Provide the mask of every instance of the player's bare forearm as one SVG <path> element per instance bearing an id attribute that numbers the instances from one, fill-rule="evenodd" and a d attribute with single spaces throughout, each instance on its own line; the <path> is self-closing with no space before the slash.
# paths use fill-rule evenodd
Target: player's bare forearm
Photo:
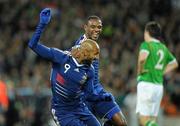
<path id="1" fill-rule="evenodd" d="M 169 64 L 167 65 L 165 69 L 164 74 L 168 73 L 177 68 L 178 67 L 178 63 L 177 62 L 173 62 L 175 63 Z"/>
<path id="2" fill-rule="evenodd" d="M 140 60 L 142 61 L 138 61 L 138 66 L 137 73 L 138 75 L 144 73 L 145 72 L 144 68 L 145 60 Z"/>
<path id="3" fill-rule="evenodd" d="M 148 58 L 148 53 L 146 52 L 142 52 L 142 51 L 139 53 L 138 62 L 137 75 L 147 72 L 147 70 L 144 70 L 144 66 L 146 62 L 147 56 Z"/>

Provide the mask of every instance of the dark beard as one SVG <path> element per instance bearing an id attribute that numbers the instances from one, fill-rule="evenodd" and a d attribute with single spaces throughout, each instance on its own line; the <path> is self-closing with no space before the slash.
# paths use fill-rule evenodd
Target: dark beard
<path id="1" fill-rule="evenodd" d="M 92 60 L 86 59 L 87 60 L 82 60 L 82 63 L 89 66 L 92 64 Z"/>

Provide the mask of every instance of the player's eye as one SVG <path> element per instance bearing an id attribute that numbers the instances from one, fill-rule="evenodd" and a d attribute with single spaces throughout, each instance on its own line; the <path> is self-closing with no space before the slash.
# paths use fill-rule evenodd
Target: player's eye
<path id="1" fill-rule="evenodd" d="M 102 26 L 99 26 L 96 28 L 101 29 L 102 29 Z"/>
<path id="2" fill-rule="evenodd" d="M 97 27 L 95 25 L 91 25 L 91 28 L 95 29 L 93 28 Z"/>

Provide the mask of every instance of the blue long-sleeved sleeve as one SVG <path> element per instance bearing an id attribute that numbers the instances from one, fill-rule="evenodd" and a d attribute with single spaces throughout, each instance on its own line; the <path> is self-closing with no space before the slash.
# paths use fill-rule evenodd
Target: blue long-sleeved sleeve
<path id="1" fill-rule="evenodd" d="M 98 95 L 95 90 L 94 87 L 93 80 L 92 79 L 88 79 L 88 82 L 87 80 L 86 85 L 84 89 L 85 95 L 85 99 L 88 101 L 97 101 L 99 99 Z"/>
<path id="2" fill-rule="evenodd" d="M 40 37 L 42 33 L 45 28 L 45 25 L 43 24 L 39 24 L 37 27 L 35 32 L 29 42 L 28 45 L 34 52 L 43 58 L 47 59 L 53 62 L 60 63 L 62 62 L 62 60 L 66 55 L 67 54 L 63 51 L 56 48 L 50 48 L 44 45 L 39 43 Z"/>
<path id="3" fill-rule="evenodd" d="M 100 94 L 96 91 L 95 86 L 93 83 L 94 83 L 93 79 L 94 79 L 95 74 L 93 69 L 89 69 L 87 72 L 88 79 L 86 83 L 85 90 L 84 88 L 85 94 L 85 99 L 88 101 L 94 102 L 98 101 L 102 101 L 111 100 L 111 96 L 109 94 L 105 95 L 106 94 Z"/>
<path id="4" fill-rule="evenodd" d="M 91 79 L 87 81 L 87 84 L 85 88 L 85 100 L 91 102 L 106 101 L 111 101 L 112 99 L 112 95 L 109 93 L 104 94 L 98 93 L 95 89 L 93 82 L 93 80 Z"/>
<path id="5" fill-rule="evenodd" d="M 28 45 L 31 49 L 34 49 L 37 45 L 39 41 L 41 35 L 44 30 L 46 25 L 42 24 L 38 24 L 38 25 L 35 32 L 29 42 Z"/>
<path id="6" fill-rule="evenodd" d="M 54 56 L 53 55 L 50 48 L 47 47 L 39 43 L 40 37 L 45 28 L 46 25 L 44 24 L 39 24 L 37 27 L 35 32 L 29 42 L 28 45 L 31 49 L 39 55 L 44 58 L 50 59 Z"/>

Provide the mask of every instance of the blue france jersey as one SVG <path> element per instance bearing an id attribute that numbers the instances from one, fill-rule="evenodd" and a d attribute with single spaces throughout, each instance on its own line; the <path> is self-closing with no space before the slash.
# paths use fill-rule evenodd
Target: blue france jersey
<path id="1" fill-rule="evenodd" d="M 30 41 L 29 43 L 29 47 L 35 52 L 42 57 L 47 59 L 51 61 L 52 62 L 51 79 L 50 77 L 51 83 L 53 96 L 52 101 L 52 107 L 55 108 L 62 110 L 62 109 L 67 110 L 73 110 L 73 109 L 78 107 L 83 104 L 83 99 L 82 99 L 84 92 L 89 94 L 93 93 L 93 83 L 94 71 L 92 66 L 83 65 L 78 63 L 70 54 L 64 52 L 64 51 L 54 48 L 49 48 L 39 43 L 34 43 L 34 41 Z"/>
<path id="2" fill-rule="evenodd" d="M 75 108 L 75 105 L 77 105 L 82 102 L 81 95 L 82 95 L 84 86 L 85 86 L 89 83 L 86 83 L 89 78 L 89 72 L 88 74 L 89 68 L 88 66 L 80 65 L 77 62 L 74 58 L 67 54 L 65 54 L 62 52 L 57 52 L 59 53 L 54 55 L 58 55 L 59 63 L 53 63 L 53 65 L 51 75 L 51 80 L 53 96 L 53 105 L 58 106 L 65 107 L 73 105 Z M 94 74 L 92 73 L 91 73 L 92 75 Z M 61 56 L 62 53 L 62 58 Z M 93 73 L 93 70 L 92 71 Z"/>
<path id="3" fill-rule="evenodd" d="M 102 86 L 99 81 L 99 60 L 94 60 L 93 63 L 94 70 L 95 74 L 93 82 L 94 86 L 94 87 L 97 93 L 104 91 Z M 75 43 L 75 45 L 78 45 L 82 43 L 83 41 L 87 39 L 85 35 L 81 36 Z"/>

